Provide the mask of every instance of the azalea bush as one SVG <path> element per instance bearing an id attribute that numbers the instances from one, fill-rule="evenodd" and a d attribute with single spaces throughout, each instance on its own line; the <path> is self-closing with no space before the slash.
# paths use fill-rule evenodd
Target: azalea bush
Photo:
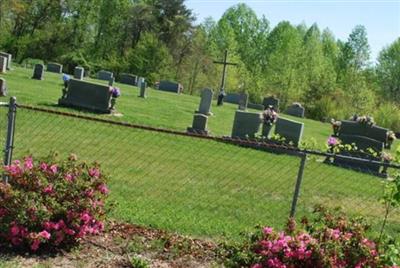
<path id="1" fill-rule="evenodd" d="M 54 249 L 73 245 L 87 235 L 100 233 L 104 228 L 103 222 L 105 215 L 104 203 L 109 191 L 106 185 L 106 178 L 97 164 L 89 165 L 77 162 L 76 156 L 72 155 L 67 160 L 59 162 L 53 157 L 43 160 L 35 161 L 31 156 L 25 157 L 22 161 L 16 160 L 10 165 L 4 167 L 5 173 L 8 177 L 8 183 L 0 183 L 0 243 L 16 248 L 35 250 L 46 247 Z"/>
<path id="2" fill-rule="evenodd" d="M 303 218 L 301 222 L 300 226 L 296 226 L 296 222 L 290 218 L 285 230 L 275 230 L 271 227 L 260 228 L 256 233 L 249 235 L 245 242 L 238 245 L 225 247 L 225 256 L 228 260 L 226 264 L 232 267 L 270 268 L 299 267 L 397 267 L 388 256 L 393 253 L 384 250 L 388 247 L 383 246 L 379 247 L 377 242 L 367 237 L 366 233 L 369 227 L 362 218 L 349 219 L 342 212 L 336 211 L 333 213 L 321 207 L 317 207 L 314 212 L 313 216 L 309 219 Z M 390 247 L 393 252 L 393 242 Z"/>

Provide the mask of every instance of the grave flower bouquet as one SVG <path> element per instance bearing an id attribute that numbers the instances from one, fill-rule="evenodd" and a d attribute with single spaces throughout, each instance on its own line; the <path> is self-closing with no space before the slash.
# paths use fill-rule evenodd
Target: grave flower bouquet
<path id="1" fill-rule="evenodd" d="M 110 87 L 111 99 L 111 105 L 110 109 L 113 110 L 115 109 L 116 100 L 119 96 L 120 98 L 121 93 L 119 88 L 117 87 Z"/>
<path id="2" fill-rule="evenodd" d="M 278 113 L 276 113 L 272 106 L 270 106 L 264 110 L 263 115 L 263 123 L 269 126 L 272 126 L 276 121 L 278 117 Z"/>
<path id="3" fill-rule="evenodd" d="M 338 132 L 339 133 L 342 122 L 340 121 L 336 121 L 336 120 L 332 118 L 331 120 L 331 124 L 333 129 L 334 136 L 338 136 Z"/>
<path id="4" fill-rule="evenodd" d="M 374 121 L 373 117 L 369 116 L 357 116 L 354 121 L 359 122 L 357 123 L 364 124 L 370 126 L 371 126 L 375 125 L 375 121 Z"/>
<path id="5" fill-rule="evenodd" d="M 87 235 L 100 233 L 104 227 L 103 220 L 105 216 L 104 201 L 109 191 L 106 185 L 106 177 L 101 171 L 98 164 L 89 165 L 77 162 L 76 156 L 72 155 L 66 160 L 61 162 L 52 157 L 48 159 L 35 161 L 31 156 L 25 157 L 22 161 L 16 160 L 10 165 L 3 168 L 9 179 L 7 184 L 0 182 L 0 244 L 21 249 L 35 251 L 42 248 L 55 249 L 73 245 Z"/>
<path id="6" fill-rule="evenodd" d="M 386 148 L 389 149 L 390 149 L 392 144 L 397 138 L 396 139 L 396 134 L 392 131 L 388 131 L 387 136 Z"/>

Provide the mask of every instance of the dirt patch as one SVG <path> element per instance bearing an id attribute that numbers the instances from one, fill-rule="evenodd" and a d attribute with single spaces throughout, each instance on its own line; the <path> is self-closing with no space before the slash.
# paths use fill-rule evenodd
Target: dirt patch
<path id="1" fill-rule="evenodd" d="M 169 233 L 164 231 L 128 224 L 113 222 L 109 221 L 107 231 L 101 235 L 97 236 L 91 236 L 83 240 L 79 247 L 69 251 L 62 251 L 53 255 L 12 254 L 8 253 L 4 253 L 0 255 L 0 267 L 94 267 L 98 268 L 105 267 L 180 267 L 214 267 L 218 266 L 217 249 L 217 245 L 211 241 L 201 240 Z"/>

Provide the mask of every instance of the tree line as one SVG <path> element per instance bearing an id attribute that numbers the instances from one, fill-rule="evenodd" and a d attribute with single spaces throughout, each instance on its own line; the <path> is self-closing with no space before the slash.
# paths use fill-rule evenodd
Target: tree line
<path id="1" fill-rule="evenodd" d="M 162 79 L 174 80 L 183 84 L 187 94 L 197 94 L 204 86 L 219 90 L 222 67 L 213 63 L 214 60 L 221 60 L 225 50 L 229 50 L 229 61 L 239 64 L 228 68 L 227 92 L 247 92 L 252 102 L 260 103 L 264 95 L 274 95 L 280 98 L 283 108 L 294 102 L 302 102 L 306 109 L 306 116 L 317 120 L 342 119 L 355 113 L 374 115 L 376 121 L 380 124 L 400 131 L 400 41 L 400 37 L 381 50 L 376 64 L 371 64 L 367 32 L 364 26 L 356 25 L 346 40 L 338 40 L 329 29 L 320 29 L 316 23 L 310 26 L 304 24 L 296 25 L 283 21 L 272 27 L 266 17 L 258 17 L 252 9 L 245 4 L 238 4 L 228 9 L 218 21 L 208 18 L 196 25 L 194 13 L 185 6 L 184 0 L 65 0 L 61 1 L 47 0 L 0 0 L 0 48 L 13 54 L 18 63 L 34 62 L 38 60 L 60 62 L 66 71 L 70 73 L 77 64 L 94 73 L 101 69 L 111 70 L 116 73 L 127 72 L 145 77 L 150 84 Z"/>

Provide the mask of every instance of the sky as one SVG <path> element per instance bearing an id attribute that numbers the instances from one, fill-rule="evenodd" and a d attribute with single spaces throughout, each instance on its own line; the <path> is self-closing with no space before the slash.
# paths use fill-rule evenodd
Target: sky
<path id="1" fill-rule="evenodd" d="M 320 29 L 328 28 L 334 33 L 335 37 L 344 41 L 346 40 L 354 27 L 360 24 L 366 27 L 368 39 L 371 51 L 371 61 L 374 62 L 382 48 L 387 46 L 400 37 L 400 0 L 307 0 L 255 0 L 245 1 L 223 0 L 186 0 L 186 5 L 197 17 L 197 23 L 203 22 L 204 18 L 211 17 L 217 21 L 228 8 L 239 3 L 245 3 L 255 11 L 258 17 L 265 15 L 271 24 L 271 28 L 281 21 L 285 20 L 297 25 L 304 22 L 308 27 L 317 22 Z"/>

